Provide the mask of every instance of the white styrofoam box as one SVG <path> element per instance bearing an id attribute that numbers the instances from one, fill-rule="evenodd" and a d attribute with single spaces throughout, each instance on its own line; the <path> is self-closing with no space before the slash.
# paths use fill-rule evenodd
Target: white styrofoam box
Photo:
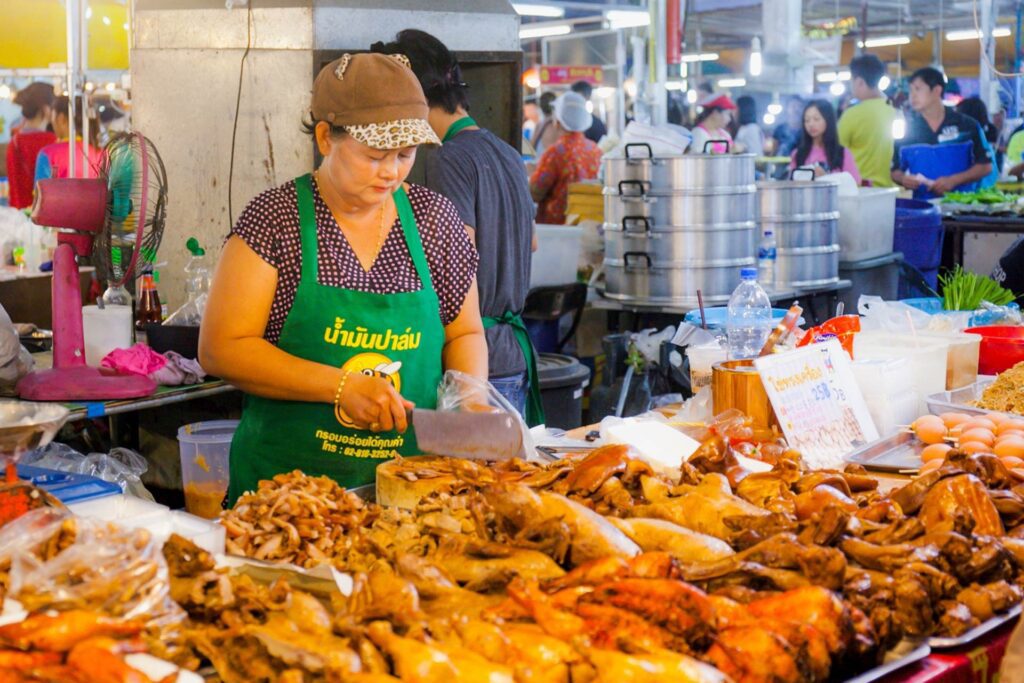
<path id="1" fill-rule="evenodd" d="M 928 396 L 945 390 L 947 370 L 948 345 L 936 340 L 929 340 L 908 335 L 900 335 L 879 331 L 866 331 L 854 335 L 854 360 L 871 360 L 905 358 L 910 363 L 914 392 L 918 400 L 917 415 L 928 414 L 927 401 Z"/>
<path id="2" fill-rule="evenodd" d="M 840 260 L 846 262 L 867 260 L 893 252 L 895 219 L 895 201 L 899 192 L 898 188 L 860 188 L 856 195 L 839 195 L 840 218 L 838 225 L 839 242 L 841 247 Z"/>
<path id="3" fill-rule="evenodd" d="M 562 285 L 577 282 L 577 272 L 580 260 L 583 234 L 583 228 L 579 226 L 536 224 L 535 228 L 538 245 L 538 249 L 532 255 L 530 287 Z"/>
<path id="4" fill-rule="evenodd" d="M 172 533 L 176 533 L 214 554 L 223 554 L 225 545 L 225 530 L 219 523 L 194 516 L 182 511 L 171 511 L 167 506 L 124 494 L 69 505 L 69 509 L 77 515 L 89 519 L 111 522 L 126 528 L 145 528 L 158 543 L 163 543 Z"/>

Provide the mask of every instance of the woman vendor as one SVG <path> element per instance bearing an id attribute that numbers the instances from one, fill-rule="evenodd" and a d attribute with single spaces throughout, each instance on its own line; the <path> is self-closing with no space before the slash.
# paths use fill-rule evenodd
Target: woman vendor
<path id="1" fill-rule="evenodd" d="M 457 370 L 482 379 L 488 377 L 487 352 L 475 280 L 478 257 L 456 209 L 447 199 L 425 188 L 405 183 L 420 144 L 441 144 L 427 121 L 428 105 L 416 77 L 402 55 L 348 54 L 323 68 L 314 82 L 309 130 L 323 159 L 317 171 L 260 194 L 246 207 L 229 236 L 214 279 L 202 327 L 200 356 L 204 369 L 240 387 L 247 394 L 242 419 L 231 446 L 229 503 L 263 479 L 298 468 L 309 474 L 329 476 L 348 488 L 373 482 L 377 464 L 397 454 L 416 454 L 416 441 L 405 415 L 409 407 L 434 408 L 437 388 L 445 369 Z"/>

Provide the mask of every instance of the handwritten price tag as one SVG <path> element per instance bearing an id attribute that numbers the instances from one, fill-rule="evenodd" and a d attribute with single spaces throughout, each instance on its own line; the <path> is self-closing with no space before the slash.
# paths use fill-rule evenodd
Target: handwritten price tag
<path id="1" fill-rule="evenodd" d="M 878 439 L 878 433 L 852 372 L 849 357 L 835 339 L 788 352 L 759 358 L 754 362 L 790 446 L 801 452 L 808 465 L 814 469 L 841 468 L 845 456 L 860 446 Z"/>

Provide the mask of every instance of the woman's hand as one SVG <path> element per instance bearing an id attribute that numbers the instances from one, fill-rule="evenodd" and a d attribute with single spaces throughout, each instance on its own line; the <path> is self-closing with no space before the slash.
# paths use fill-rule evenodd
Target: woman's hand
<path id="1" fill-rule="evenodd" d="M 404 399 L 388 380 L 378 377 L 365 375 L 359 372 L 349 372 L 340 396 L 340 407 L 358 427 L 368 429 L 374 432 L 383 432 L 395 430 L 403 434 L 407 428 L 406 410 L 414 408 L 414 404 Z"/>

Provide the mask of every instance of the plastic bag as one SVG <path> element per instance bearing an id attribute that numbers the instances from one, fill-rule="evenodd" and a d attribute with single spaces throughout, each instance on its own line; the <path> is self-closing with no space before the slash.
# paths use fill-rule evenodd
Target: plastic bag
<path id="1" fill-rule="evenodd" d="M 480 412 L 489 409 L 506 413 L 514 417 L 522 433 L 524 451 L 528 460 L 539 459 L 530 431 L 522 416 L 495 387 L 488 382 L 455 370 L 447 370 L 437 390 L 437 411 L 455 412 L 460 411 Z"/>
<path id="2" fill-rule="evenodd" d="M 186 613 L 171 599 L 169 573 L 160 544 L 144 529 L 127 530 L 111 524 L 74 517 L 74 539 L 64 547 L 51 547 L 54 552 L 41 555 L 33 550 L 50 544 L 53 536 L 69 529 L 64 524 L 68 512 L 43 509 L 30 512 L 15 522 L 0 530 L 0 548 L 12 547 L 11 538 L 20 538 L 20 550 L 14 550 L 10 560 L 9 592 L 30 613 L 53 609 L 62 611 L 73 609 L 93 610 L 124 619 L 139 619 L 150 625 L 162 626 L 183 621 Z"/>
<path id="3" fill-rule="evenodd" d="M 198 295 L 194 299 L 190 298 L 187 302 L 169 316 L 163 323 L 165 325 L 197 327 L 201 324 L 207 301 L 207 294 L 203 293 Z"/>
<path id="4" fill-rule="evenodd" d="M 12 396 L 16 394 L 15 388 L 18 381 L 34 369 L 34 360 L 29 352 L 21 345 L 19 336 L 9 316 L 1 304 L 0 307 L 0 395 Z"/>
<path id="5" fill-rule="evenodd" d="M 1004 306 L 1000 306 L 983 300 L 979 309 L 975 311 L 970 321 L 970 326 L 1009 325 L 1022 325 L 1022 317 L 1019 305 L 1014 302 Z"/>
<path id="6" fill-rule="evenodd" d="M 861 329 L 865 331 L 881 330 L 897 334 L 910 335 L 920 331 L 937 332 L 960 332 L 970 325 L 970 320 L 973 313 L 969 311 L 944 311 L 940 313 L 930 314 L 901 302 L 887 302 L 877 296 L 862 295 L 858 300 L 858 311 L 862 317 Z"/>
<path id="7" fill-rule="evenodd" d="M 109 454 L 93 453 L 86 456 L 61 443 L 53 442 L 48 445 L 25 454 L 21 460 L 22 464 L 72 473 L 88 475 L 119 485 L 124 493 L 154 502 L 153 497 L 143 484 L 140 477 L 148 470 L 148 463 L 141 455 L 129 449 L 123 448 L 114 448 Z"/>

